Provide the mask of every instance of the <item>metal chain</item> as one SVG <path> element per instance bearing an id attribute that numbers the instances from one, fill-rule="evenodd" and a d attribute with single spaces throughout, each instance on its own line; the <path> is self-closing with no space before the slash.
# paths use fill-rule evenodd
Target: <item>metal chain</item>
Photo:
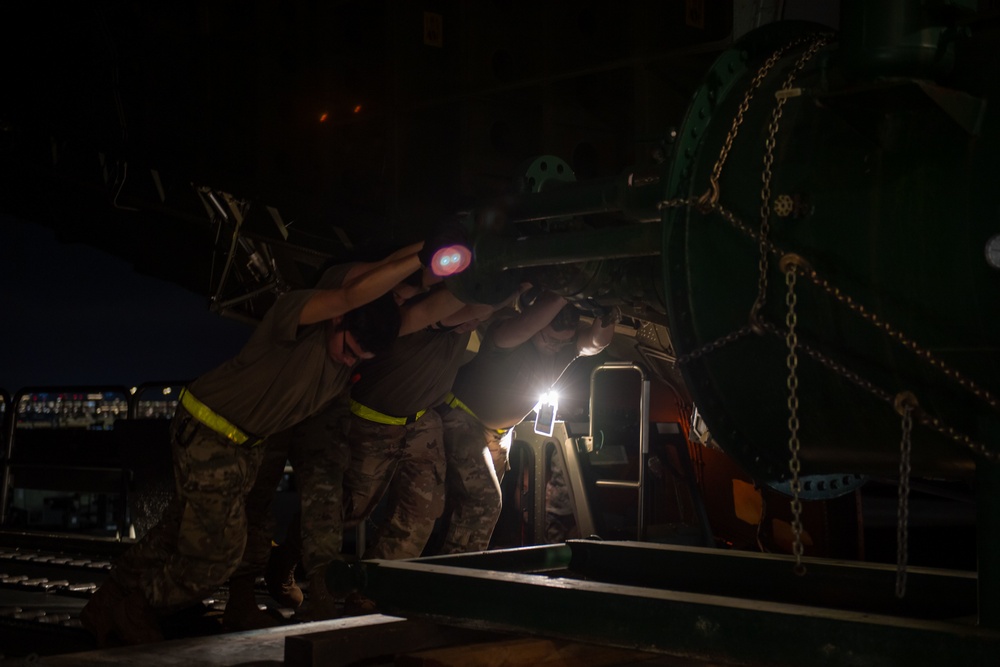
<path id="1" fill-rule="evenodd" d="M 834 286 L 814 269 L 798 266 L 797 270 L 823 291 L 876 328 L 909 350 L 918 357 L 979 399 L 994 409 L 1000 409 L 1000 401 L 987 390 L 934 356 L 932 352 L 925 349 L 896 328 Z M 761 239 L 760 235 L 734 214 L 719 204 L 707 212 L 718 214 L 736 229 L 748 237 L 765 243 L 769 253 L 779 257 L 786 254 L 781 248 L 768 241 Z"/>
<path id="2" fill-rule="evenodd" d="M 735 115 L 728 133 L 709 179 L 709 189 L 698 199 L 701 206 L 717 204 L 720 196 L 719 181 L 723 167 L 748 110 L 753 96 L 773 67 L 784 55 L 788 51 L 804 43 L 809 37 L 800 37 L 772 53 L 758 70 L 747 89 Z"/>
<path id="3" fill-rule="evenodd" d="M 684 365 L 713 351 L 728 345 L 750 334 L 752 330 L 748 324 L 739 329 L 728 333 L 714 340 L 709 342 L 690 352 L 675 358 L 678 366 Z M 662 201 L 657 204 L 657 210 L 672 208 L 687 208 L 691 210 L 699 210 L 700 202 L 698 198 L 692 197 L 688 198 L 676 198 Z M 711 210 L 717 209 L 718 203 L 710 205 Z"/>
<path id="4" fill-rule="evenodd" d="M 881 388 L 807 344 L 799 340 L 798 348 L 820 364 L 890 405 L 895 401 L 893 395 Z M 992 461 L 1000 460 L 1000 454 L 989 449 L 982 443 L 977 442 L 924 412 L 919 406 L 915 406 L 912 411 L 917 423 L 955 442 L 968 448 L 975 453 Z M 784 337 L 786 334 L 769 322 L 764 321 L 760 323 L 760 329 L 779 337 Z"/>
<path id="5" fill-rule="evenodd" d="M 789 97 L 780 93 L 791 89 L 797 75 L 818 50 L 828 42 L 828 36 L 820 36 L 803 52 L 789 72 L 781 88 L 776 96 L 776 102 L 773 109 L 766 139 L 761 178 L 760 204 L 759 269 L 758 295 L 751 308 L 750 319 L 756 321 L 766 302 L 769 248 L 768 243 L 770 228 L 772 170 L 777 136 L 784 107 Z"/>
<path id="6" fill-rule="evenodd" d="M 686 354 L 677 357 L 676 362 L 679 365 L 684 365 L 713 351 L 723 347 L 735 341 L 748 335 L 753 331 L 750 325 L 745 325 L 739 329 L 731 332 L 712 341 Z"/>
<path id="7" fill-rule="evenodd" d="M 888 324 L 833 286 L 813 269 L 806 270 L 797 266 L 796 271 L 801 270 L 806 278 L 880 330 L 910 348 L 920 359 L 934 358 L 930 352 L 923 349 Z M 923 411 L 919 407 L 914 409 L 914 417 L 919 424 L 992 461 L 1000 461 L 1000 452 L 994 452 L 984 444 L 976 441 Z M 685 207 L 703 214 L 716 213 L 733 227 L 750 238 L 759 239 L 758 234 L 731 211 L 718 204 L 705 211 L 696 206 L 697 200 L 679 198 L 658 203 L 658 208 L 676 208 Z M 888 403 L 892 402 L 891 395 L 813 348 L 800 344 L 801 349 L 823 365 Z M 997 407 L 996 399 L 969 379 L 937 360 L 933 365 L 966 389 L 992 406 Z M 747 327 L 742 328 L 707 344 L 692 352 L 678 357 L 678 363 L 684 363 L 744 336 Z M 750 327 L 753 332 L 767 331 L 784 336 L 772 325 L 761 318 L 751 323 Z M 782 249 L 767 241 L 769 253 L 779 256 L 783 254 Z"/>
<path id="8" fill-rule="evenodd" d="M 696 206 L 699 199 L 692 197 L 690 198 L 675 198 L 658 202 L 656 205 L 657 210 L 661 210 L 671 208 L 685 208 L 694 209 Z"/>
<path id="9" fill-rule="evenodd" d="M 796 75 L 818 50 L 828 43 L 831 36 L 824 34 L 816 38 L 797 60 L 778 94 L 765 146 L 764 169 L 762 173 L 761 206 L 761 227 L 759 232 L 752 229 L 731 211 L 720 205 L 718 180 L 753 96 L 776 62 L 788 51 L 805 42 L 809 37 L 800 38 L 775 51 L 758 71 L 745 94 L 713 169 L 709 190 L 699 197 L 677 198 L 658 202 L 657 209 L 687 208 L 704 214 L 716 213 L 745 235 L 758 241 L 760 251 L 758 296 L 751 310 L 751 325 L 742 327 L 679 357 L 676 363 L 684 364 L 735 341 L 753 331 L 758 332 L 772 326 L 761 321 L 760 313 L 766 300 L 768 258 L 770 254 L 781 256 L 785 253 L 769 240 L 770 194 L 775 139 L 785 100 L 790 96 L 780 94 L 790 89 Z M 800 272 L 829 295 L 949 378 L 994 409 L 1000 409 L 1000 401 L 988 391 L 939 359 L 897 329 L 833 286 L 814 269 L 793 264 L 793 272 Z M 1000 460 L 1000 455 L 917 408 L 913 409 L 919 423 L 967 447 L 974 452 L 991 460 Z M 803 346 L 804 351 L 844 377 L 886 400 L 888 394 L 871 383 L 813 349 Z"/>
<path id="10" fill-rule="evenodd" d="M 850 296 L 843 293 L 815 271 L 811 269 L 804 272 L 804 276 L 837 301 L 855 313 L 914 354 L 947 377 L 994 409 L 1000 409 L 1000 401 L 987 390 L 982 388 L 978 384 L 936 357 L 929 350 L 925 349 L 876 314 L 869 311 Z"/>
<path id="11" fill-rule="evenodd" d="M 933 353 L 924 348 L 893 326 L 833 285 L 813 268 L 798 266 L 797 270 L 823 291 L 876 328 L 881 331 L 960 386 L 992 408 L 1000 410 L 1000 400 L 975 382 L 936 357 Z M 720 205 L 715 205 L 706 210 L 698 209 L 701 214 L 716 213 L 734 228 L 749 238 L 760 241 L 771 255 L 784 256 L 785 251 L 771 242 L 765 239 L 731 211 Z M 661 202 L 658 206 L 663 208 L 688 206 L 694 208 L 690 199 L 675 199 L 668 202 Z"/>
<path id="12" fill-rule="evenodd" d="M 934 356 L 887 323 L 832 285 L 815 270 L 796 267 L 804 276 L 831 296 L 877 328 L 908 347 L 920 358 L 927 359 Z M 992 461 L 1000 460 L 1000 452 L 994 452 L 984 444 L 976 441 L 923 411 L 919 407 L 914 410 L 914 417 L 919 424 L 938 433 Z M 714 213 L 726 220 L 731 226 L 750 238 L 758 240 L 759 235 L 731 211 L 720 205 L 713 206 L 707 211 L 696 207 L 697 200 L 692 198 L 678 198 L 658 203 L 659 208 L 680 208 L 685 207 L 703 214 Z M 888 403 L 892 402 L 891 394 L 876 387 L 872 383 L 814 349 L 800 343 L 800 348 L 823 365 Z M 958 372 L 935 360 L 934 366 L 953 379 L 961 386 L 994 407 L 998 405 L 995 398 Z M 743 337 L 747 327 L 742 328 L 707 344 L 692 352 L 678 357 L 678 364 L 685 363 Z M 772 325 L 761 318 L 749 325 L 754 332 L 765 331 L 781 335 Z M 784 250 L 767 241 L 769 253 L 781 256 Z"/>
<path id="13" fill-rule="evenodd" d="M 898 494 L 899 498 L 897 528 L 897 567 L 895 593 L 897 598 L 904 598 L 906 590 L 906 571 L 908 556 L 908 499 L 910 491 L 911 457 L 912 412 L 917 401 L 911 392 L 904 392 L 897 396 L 895 402 L 897 409 L 902 413 L 902 431 Z"/>
<path id="14" fill-rule="evenodd" d="M 930 416 L 918 408 L 915 412 L 918 423 L 925 427 L 935 431 L 959 444 L 966 446 L 974 453 L 992 462 L 1000 461 L 1000 452 L 989 449 L 985 444 L 971 439 L 966 435 L 943 423 L 940 419 Z"/>
<path id="15" fill-rule="evenodd" d="M 799 457 L 801 445 L 798 435 L 800 425 L 798 416 L 799 402 L 797 393 L 798 387 L 797 369 L 798 365 L 797 347 L 798 341 L 796 330 L 797 320 L 795 287 L 797 275 L 794 265 L 789 264 L 785 273 L 786 284 L 788 289 L 786 296 L 786 323 L 787 327 L 786 342 L 788 349 L 786 363 L 788 370 L 787 386 L 789 391 L 787 400 L 789 436 L 788 448 L 790 452 L 789 469 L 791 473 L 790 483 L 792 494 L 791 508 L 792 512 L 793 552 L 795 559 L 794 573 L 801 576 L 807 572 L 802 560 L 804 549 L 802 538 L 803 527 L 802 522 L 801 482 L 800 478 L 801 464 Z"/>

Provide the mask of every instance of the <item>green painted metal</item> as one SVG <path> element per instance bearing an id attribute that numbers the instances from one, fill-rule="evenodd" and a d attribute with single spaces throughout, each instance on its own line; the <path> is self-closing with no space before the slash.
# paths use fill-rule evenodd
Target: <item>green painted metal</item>
<path id="1" fill-rule="evenodd" d="M 659 174 L 642 174 L 632 170 L 613 177 L 576 184 L 568 167 L 558 171 L 563 162 L 549 155 L 533 159 L 524 171 L 525 191 L 485 206 L 464 221 L 474 233 L 474 261 L 468 271 L 448 279 L 449 289 L 463 300 L 481 303 L 495 303 L 506 298 L 523 280 L 543 285 L 574 300 L 593 299 L 603 303 L 649 303 L 653 322 L 664 310 L 658 261 L 644 262 L 642 258 L 657 257 L 661 251 L 660 213 L 657 207 L 662 193 Z M 598 228 L 587 223 L 586 215 L 618 215 L 623 224 Z"/>
<path id="2" fill-rule="evenodd" d="M 647 265 L 641 263 L 642 258 L 659 256 L 660 223 L 599 229 L 593 229 L 561 234 L 547 234 L 526 238 L 517 238 L 507 235 L 481 233 L 476 237 L 473 247 L 474 262 L 468 271 L 447 279 L 450 291 L 467 302 L 497 303 L 506 299 L 520 283 L 525 281 L 544 285 L 549 289 L 565 296 L 620 300 L 623 296 L 632 301 L 641 298 L 662 312 L 665 308 L 657 290 L 650 284 L 657 272 L 643 270 Z M 628 265 L 615 262 L 616 257 L 634 260 Z"/>
<path id="3" fill-rule="evenodd" d="M 572 558 L 572 552 L 569 546 L 565 544 L 543 545 L 480 552 L 468 554 L 457 554 L 427 557 L 420 559 L 422 563 L 487 570 L 498 570 L 506 572 L 531 573 L 540 573 L 566 570 Z"/>
<path id="4" fill-rule="evenodd" d="M 999 119 L 984 117 L 980 136 L 973 136 L 917 81 L 851 82 L 838 69 L 842 54 L 836 41 L 816 51 L 791 84 L 800 94 L 785 100 L 776 135 L 769 207 L 780 194 L 793 197 L 800 209 L 790 217 L 770 216 L 770 239 L 782 252 L 768 255 L 765 321 L 783 333 L 788 312 L 780 253 L 796 253 L 843 295 L 993 396 L 1000 395 L 1000 273 L 984 262 L 984 244 L 997 227 L 994 176 L 1000 138 Z M 1000 418 L 996 405 L 974 395 L 802 275 L 796 287 L 799 341 L 840 367 L 826 366 L 800 349 L 798 371 L 802 474 L 897 473 L 902 418 L 893 410 L 892 398 L 902 391 L 914 392 L 923 410 L 978 446 L 1000 452 L 1000 444 L 982 426 Z M 679 135 L 687 140 L 670 165 L 665 198 L 696 197 L 709 190 L 710 176 L 752 77 L 771 54 L 797 39 L 806 40 L 779 59 L 753 95 L 721 175 L 719 204 L 754 231 L 759 230 L 765 143 L 779 91 L 818 28 L 805 24 L 780 25 L 754 33 L 719 59 L 689 110 Z M 680 354 L 705 352 L 706 346 L 747 326 L 760 281 L 758 240 L 718 214 L 682 207 L 665 210 L 663 269 L 671 334 Z M 715 440 L 758 479 L 788 479 L 788 351 L 783 336 L 750 334 L 697 356 L 685 366 L 685 380 Z M 919 424 L 913 435 L 913 474 L 953 478 L 972 477 L 975 458 L 967 445 Z M 996 83 L 980 79 L 967 83 L 960 106 L 973 110 L 996 91 Z M 995 45 L 993 34 L 981 39 Z"/>
<path id="5" fill-rule="evenodd" d="M 496 204 L 512 223 L 545 220 L 557 220 L 573 217 L 597 214 L 620 213 L 631 222 L 659 222 L 660 215 L 657 205 L 661 199 L 662 187 L 659 174 L 628 171 L 620 175 L 575 183 L 556 183 L 537 193 L 529 193 L 507 198 Z"/>
<path id="6" fill-rule="evenodd" d="M 894 667 L 937 667 L 945 655 L 950 664 L 991 665 L 1000 651 L 1000 632 L 976 627 L 963 620 L 930 620 L 891 615 L 749 599 L 700 592 L 640 587 L 588 580 L 567 571 L 566 576 L 536 575 L 445 565 L 418 561 L 369 561 L 369 593 L 387 613 L 495 630 L 512 631 L 652 651 L 677 656 L 734 664 Z M 707 550 L 672 546 L 678 557 L 673 563 L 661 553 L 645 567 L 644 574 L 680 563 L 695 569 Z M 635 563 L 622 556 L 623 549 L 647 549 L 650 545 L 606 544 L 613 559 L 621 559 L 624 568 Z M 726 572 L 708 568 L 698 576 L 726 578 Z M 844 585 L 859 583 L 848 576 Z"/>
<path id="7" fill-rule="evenodd" d="M 659 238 L 663 236 L 659 223 L 644 225 L 632 225 L 591 230 L 564 235 L 553 234 L 522 240 L 505 237 L 480 236 L 474 249 L 483 259 L 482 265 L 488 269 L 498 271 L 569 264 L 591 261 L 660 255 Z"/>
<path id="8" fill-rule="evenodd" d="M 522 180 L 524 191 L 537 193 L 557 187 L 562 184 L 576 182 L 576 176 L 569 164 L 557 156 L 546 155 L 536 157 L 529 161 L 523 172 Z"/>
<path id="9" fill-rule="evenodd" d="M 572 556 L 567 570 L 593 581 L 757 600 L 890 615 L 902 618 L 946 620 L 974 617 L 977 607 L 977 574 L 972 572 L 916 567 L 907 568 L 906 594 L 902 599 L 895 596 L 896 565 L 810 558 L 805 558 L 806 572 L 801 576 L 794 572 L 794 556 L 661 544 L 638 545 L 626 542 L 574 540 L 569 542 Z"/>

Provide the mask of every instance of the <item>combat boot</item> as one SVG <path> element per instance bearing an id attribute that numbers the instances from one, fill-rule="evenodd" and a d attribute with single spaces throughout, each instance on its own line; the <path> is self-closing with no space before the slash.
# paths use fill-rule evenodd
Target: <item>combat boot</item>
<path id="1" fill-rule="evenodd" d="M 264 576 L 268 591 L 272 598 L 284 607 L 297 608 L 302 604 L 304 598 L 302 590 L 298 585 L 295 578 L 295 572 L 300 555 L 299 550 L 287 544 L 272 547 Z"/>
<path id="2" fill-rule="evenodd" d="M 242 631 L 262 629 L 281 625 L 280 621 L 258 607 L 254 591 L 255 577 L 246 575 L 230 578 L 229 587 L 229 597 L 223 615 L 223 626 L 230 631 Z"/>
<path id="3" fill-rule="evenodd" d="M 127 591 L 114 579 L 109 578 L 92 596 L 81 612 L 80 617 L 81 626 L 94 636 L 100 647 L 114 645 L 115 640 L 127 644 L 141 644 L 162 641 L 164 638 L 156 615 L 140 590 Z"/>
<path id="4" fill-rule="evenodd" d="M 377 613 L 377 606 L 374 601 L 366 597 L 358 591 L 348 593 L 344 601 L 343 608 L 343 616 L 356 616 Z"/>
<path id="5" fill-rule="evenodd" d="M 349 563 L 345 561 L 334 561 L 329 564 L 326 574 L 327 587 L 337 599 L 343 599 L 343 616 L 355 616 L 376 613 L 377 609 L 375 603 L 360 592 L 367 586 L 367 579 L 364 567 L 359 562 Z"/>
<path id="6" fill-rule="evenodd" d="M 305 621 L 318 621 L 338 618 L 342 615 L 336 599 L 327 586 L 327 566 L 322 566 L 311 574 L 308 578 L 307 601 L 305 606 L 296 612 L 296 618 Z"/>
<path id="7" fill-rule="evenodd" d="M 80 613 L 80 620 L 82 627 L 94 636 L 99 647 L 105 647 L 109 645 L 109 640 L 115 629 L 114 611 L 122 602 L 126 593 L 115 580 L 109 578 L 94 592 Z"/>

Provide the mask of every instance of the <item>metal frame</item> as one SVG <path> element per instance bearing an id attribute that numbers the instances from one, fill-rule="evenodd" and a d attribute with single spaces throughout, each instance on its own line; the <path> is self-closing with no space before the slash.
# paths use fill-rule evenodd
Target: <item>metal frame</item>
<path id="1" fill-rule="evenodd" d="M 4 423 L 6 438 L 0 483 L 0 526 L 7 521 L 10 504 L 12 468 L 16 467 L 40 470 L 49 469 L 56 475 L 65 475 L 80 471 L 97 474 L 109 474 L 120 473 L 119 488 L 118 492 L 121 497 L 120 507 L 116 513 L 116 522 L 119 536 L 126 534 L 129 523 L 127 503 L 131 472 L 124 469 L 102 466 L 90 466 L 84 467 L 62 466 L 56 463 L 42 465 L 36 464 L 28 465 L 13 463 L 15 443 L 18 405 L 25 396 L 41 393 L 117 393 L 126 398 L 127 414 L 122 416 L 127 419 L 131 412 L 131 395 L 126 387 L 111 385 L 95 385 L 93 386 L 38 387 L 27 387 L 16 392 L 10 401 Z"/>
<path id="2" fill-rule="evenodd" d="M 637 539 L 641 541 L 646 538 L 645 511 L 645 468 L 649 453 L 650 395 L 650 381 L 646 370 L 640 365 L 630 362 L 605 362 L 592 371 L 590 380 L 589 431 L 591 438 L 594 436 L 595 390 L 597 375 L 603 372 L 618 370 L 638 371 L 641 379 L 640 412 L 639 419 L 639 460 L 637 481 L 599 479 L 594 481 L 597 487 L 635 488 L 638 497 L 637 520 Z"/>
<path id="3" fill-rule="evenodd" d="M 400 561 L 368 561 L 369 592 L 384 612 L 473 627 L 526 633 L 631 648 L 710 661 L 776 665 L 843 665 L 937 667 L 945 654 L 953 664 L 992 665 L 1000 651 L 1000 630 L 975 626 L 976 582 L 975 574 L 911 567 L 907 599 L 894 599 L 894 566 L 805 558 L 809 572 L 802 578 L 794 574 L 792 557 L 689 547 L 618 542 L 571 541 L 566 545 Z M 625 584 L 621 580 L 643 581 L 643 587 Z M 807 598 L 825 601 L 823 606 L 802 601 Z"/>
<path id="4" fill-rule="evenodd" d="M 546 519 L 545 492 L 545 447 L 550 443 L 555 447 L 555 455 L 561 457 L 564 471 L 566 475 L 574 511 L 574 516 L 581 535 L 591 535 L 595 533 L 594 524 L 588 498 L 580 472 L 580 465 L 576 448 L 573 439 L 569 437 L 564 421 L 556 421 L 552 436 L 544 436 L 535 432 L 533 428 L 533 422 L 523 422 L 513 428 L 512 443 L 518 443 L 531 451 L 534 470 L 532 492 L 532 529 L 535 544 L 544 542 Z"/>

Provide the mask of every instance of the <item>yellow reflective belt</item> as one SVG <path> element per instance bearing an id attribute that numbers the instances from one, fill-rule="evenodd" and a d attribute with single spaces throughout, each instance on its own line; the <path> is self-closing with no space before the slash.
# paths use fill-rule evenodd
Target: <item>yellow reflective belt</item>
<path id="1" fill-rule="evenodd" d="M 472 410 L 463 402 L 450 392 L 445 398 L 445 402 L 449 407 L 461 409 L 478 420 L 478 418 Z M 509 429 L 491 429 L 500 435 L 504 435 Z"/>
<path id="2" fill-rule="evenodd" d="M 391 425 L 404 425 L 415 422 L 426 413 L 426 409 L 420 411 L 413 415 L 405 417 L 399 417 L 387 415 L 363 405 L 352 399 L 351 398 L 350 403 L 351 412 L 357 416 L 372 422 Z"/>
<path id="3" fill-rule="evenodd" d="M 450 407 L 461 409 L 473 417 L 478 419 L 474 412 L 463 402 L 459 399 L 453 393 L 449 392 L 445 399 L 446 404 Z"/>
<path id="4" fill-rule="evenodd" d="M 213 411 L 184 388 L 181 392 L 179 400 L 186 410 L 201 423 L 224 437 L 237 444 L 246 444 L 250 440 L 250 446 L 255 446 L 261 443 L 262 439 L 249 436 L 236 426 Z"/>

